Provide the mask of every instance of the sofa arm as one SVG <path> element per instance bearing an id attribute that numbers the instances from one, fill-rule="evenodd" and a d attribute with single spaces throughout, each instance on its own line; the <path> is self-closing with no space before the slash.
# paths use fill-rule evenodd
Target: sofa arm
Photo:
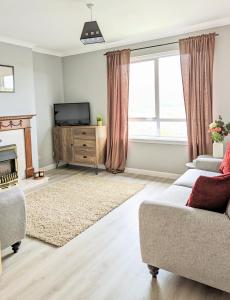
<path id="1" fill-rule="evenodd" d="M 17 187 L 13 187 L 9 189 L 0 192 L 0 237 L 1 245 L 2 249 L 12 245 L 17 242 L 21 241 L 25 235 L 26 222 L 25 207 L 25 197 L 23 192 Z"/>
<path id="2" fill-rule="evenodd" d="M 147 264 L 164 269 L 177 274 L 209 285 L 230 292 L 230 253 L 230 220 L 226 215 L 199 209 L 183 206 L 175 205 L 168 203 L 146 201 L 141 204 L 139 213 L 140 238 L 142 259 Z"/>
<path id="3" fill-rule="evenodd" d="M 194 160 L 194 164 L 196 169 L 204 170 L 214 172 L 219 172 L 219 169 L 221 164 L 223 160 L 224 159 L 209 157 L 201 156 Z"/>

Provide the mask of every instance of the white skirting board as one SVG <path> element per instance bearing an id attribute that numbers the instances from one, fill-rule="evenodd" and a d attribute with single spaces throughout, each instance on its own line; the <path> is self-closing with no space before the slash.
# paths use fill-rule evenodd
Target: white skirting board
<path id="1" fill-rule="evenodd" d="M 141 169 L 130 168 L 126 168 L 125 171 L 125 173 L 135 174 L 144 175 L 155 177 L 163 178 L 176 179 L 180 177 L 182 175 L 180 174 L 166 172 L 162 172 L 149 170 Z"/>
<path id="2" fill-rule="evenodd" d="M 144 175 L 155 177 L 163 178 L 176 179 L 180 177 L 182 175 L 180 174 L 173 173 L 167 172 L 162 172 L 149 170 L 130 168 L 126 168 L 125 171 L 125 173 L 135 174 Z M 42 168 L 40 168 L 46 171 L 56 168 L 56 164 L 51 164 Z M 105 169 L 105 166 L 103 165 L 99 165 L 99 169 Z M 84 165 L 80 165 L 94 168 L 90 165 Z M 60 163 L 60 166 L 66 164 L 64 163 Z"/>
<path id="3" fill-rule="evenodd" d="M 38 168 L 45 171 L 48 171 L 56 168 L 56 163 L 55 163 L 42 167 Z M 67 163 L 61 162 L 60 161 L 59 166 L 62 166 L 66 164 Z"/>

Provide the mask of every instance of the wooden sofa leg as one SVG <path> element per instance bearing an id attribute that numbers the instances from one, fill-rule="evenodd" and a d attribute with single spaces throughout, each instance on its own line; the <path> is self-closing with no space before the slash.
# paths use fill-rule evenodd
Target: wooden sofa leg
<path id="1" fill-rule="evenodd" d="M 158 274 L 159 270 L 160 269 L 154 266 L 148 265 L 148 267 L 149 271 L 153 278 L 156 278 Z"/>
<path id="2" fill-rule="evenodd" d="M 21 242 L 21 241 L 17 242 L 16 243 L 12 245 L 12 249 L 14 253 L 17 253 L 19 249 Z"/>

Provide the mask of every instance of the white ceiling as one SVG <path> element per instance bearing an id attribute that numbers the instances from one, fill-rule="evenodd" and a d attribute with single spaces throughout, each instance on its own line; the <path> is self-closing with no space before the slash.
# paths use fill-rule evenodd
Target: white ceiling
<path id="1" fill-rule="evenodd" d="M 10 42 L 31 47 L 38 51 L 50 52 L 61 56 L 76 53 L 87 52 L 114 46 L 124 45 L 129 43 L 152 39 L 170 35 L 222 25 L 230 24 L 230 0 L 112 0 L 21 0 L 0 0 L 0 41 Z M 85 4 L 92 1 L 95 5 L 94 10 L 94 19 L 97 20 L 107 44 L 95 45 L 83 45 L 79 40 L 84 22 L 89 20 L 91 14 Z"/>

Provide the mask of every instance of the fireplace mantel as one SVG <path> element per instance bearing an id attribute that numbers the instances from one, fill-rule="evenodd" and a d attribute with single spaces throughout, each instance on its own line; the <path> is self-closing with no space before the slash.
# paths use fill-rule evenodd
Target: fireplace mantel
<path id="1" fill-rule="evenodd" d="M 0 116 L 0 131 L 12 130 L 21 129 L 30 128 L 30 121 L 34 115 L 18 115 L 14 116 Z"/>
<path id="2" fill-rule="evenodd" d="M 32 160 L 32 155 L 31 134 L 31 128 L 30 121 L 34 115 L 17 115 L 13 116 L 0 116 L 0 132 L 3 131 L 15 130 L 22 129 L 24 130 L 25 151 L 26 164 L 26 168 L 25 172 L 26 174 L 26 178 L 32 177 L 34 172 L 34 170 Z"/>

